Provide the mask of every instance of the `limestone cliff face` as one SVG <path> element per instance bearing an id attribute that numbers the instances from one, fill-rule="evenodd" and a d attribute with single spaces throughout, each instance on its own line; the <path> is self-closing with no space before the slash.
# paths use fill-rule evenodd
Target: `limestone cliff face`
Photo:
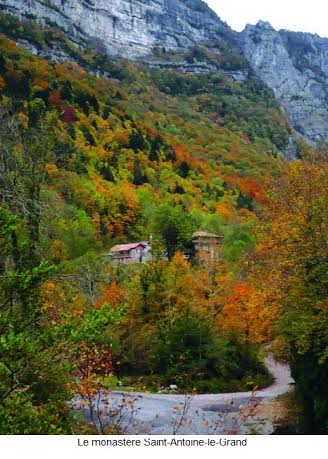
<path id="1" fill-rule="evenodd" d="M 126 57 L 133 58 L 149 54 L 156 46 L 171 48 L 185 48 L 195 44 L 210 42 L 222 41 L 225 34 L 232 34 L 231 29 L 217 17 L 215 13 L 201 0 L 0 0 L 0 7 L 22 17 L 34 17 L 50 23 L 54 23 L 77 38 L 89 38 L 103 46 L 111 54 L 119 53 Z"/>
<path id="2" fill-rule="evenodd" d="M 316 35 L 283 31 L 276 32 L 269 23 L 260 22 L 255 26 L 247 26 L 242 35 L 242 44 L 245 56 L 260 79 L 273 89 L 277 98 L 288 115 L 296 131 L 301 135 L 314 142 L 328 140 L 328 39 L 323 39 Z"/>

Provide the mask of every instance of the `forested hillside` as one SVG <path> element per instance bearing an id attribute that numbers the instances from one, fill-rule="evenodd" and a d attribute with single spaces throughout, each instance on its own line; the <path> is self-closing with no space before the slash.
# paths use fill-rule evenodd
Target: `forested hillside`
<path id="1" fill-rule="evenodd" d="M 303 343 L 303 319 L 291 335 L 286 320 L 291 320 L 289 290 L 285 290 L 284 268 L 298 285 L 301 264 L 312 280 L 308 291 L 315 296 L 319 309 L 323 307 L 324 283 L 314 284 L 313 260 L 296 258 L 297 272 L 284 265 L 280 252 L 270 261 L 272 243 L 262 231 L 272 202 L 279 203 L 280 196 L 267 193 L 276 177 L 303 174 L 302 165 L 292 166 L 286 173 L 282 152 L 290 136 L 289 123 L 270 92 L 251 74 L 240 83 L 218 71 L 199 76 L 146 68 L 122 59 L 112 62 L 95 51 L 77 49 L 59 30 L 38 27 L 1 14 L 0 61 L 1 120 L 0 131 L 0 282 L 0 433 L 14 434 L 88 433 L 94 430 L 71 413 L 66 402 L 76 396 L 92 395 L 102 388 L 115 388 L 118 384 L 155 391 L 173 383 L 182 391 L 215 392 L 239 391 L 270 385 L 271 379 L 259 356 L 260 344 L 276 339 L 276 346 L 281 352 L 312 356 L 311 329 Z M 108 252 L 115 244 L 151 240 L 154 259 L 146 264 L 119 266 L 112 263 Z M 201 230 L 223 235 L 224 241 L 219 261 L 193 259 L 192 233 Z M 72 62 L 57 62 L 35 57 L 14 42 L 20 37 L 41 47 L 54 42 L 72 58 Z M 296 237 L 293 227 L 283 228 L 284 222 L 294 222 L 277 203 L 269 220 L 273 231 L 286 231 L 286 239 Z M 320 205 L 315 218 L 320 232 L 324 209 L 319 187 L 314 197 Z M 296 376 L 300 374 L 300 391 L 304 396 L 302 365 L 294 360 Z M 315 238 L 310 221 L 314 214 L 310 208 L 304 234 Z M 320 395 L 319 425 L 326 416 L 326 406 Z M 256 274 L 253 260 L 261 256 L 274 265 L 258 262 Z M 326 351 L 321 350 L 317 371 L 326 360 Z M 324 248 L 318 255 L 323 264 L 320 275 L 325 273 Z M 261 280 L 273 279 L 273 293 Z M 308 199 L 306 189 L 300 200 L 300 206 Z M 312 302 L 303 305 L 311 316 Z M 276 319 L 285 318 L 277 332 Z M 308 402 L 313 412 L 317 402 Z M 283 304 L 289 312 L 281 315 Z M 315 172 L 324 166 L 313 165 Z M 304 293 L 292 290 L 293 295 Z"/>

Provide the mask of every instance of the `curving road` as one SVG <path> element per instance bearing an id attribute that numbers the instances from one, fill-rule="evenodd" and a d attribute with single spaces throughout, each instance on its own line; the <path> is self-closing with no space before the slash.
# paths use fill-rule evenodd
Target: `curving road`
<path id="1" fill-rule="evenodd" d="M 269 434 L 273 432 L 274 428 L 272 421 L 264 419 L 259 420 L 255 413 L 247 419 L 243 417 L 251 411 L 255 404 L 263 405 L 278 396 L 288 392 L 293 382 L 288 364 L 274 362 L 272 355 L 268 355 L 265 360 L 266 364 L 274 379 L 274 385 L 259 391 L 254 395 L 250 392 L 219 394 L 204 394 L 187 397 L 183 395 L 167 394 L 134 393 L 114 392 L 107 397 L 104 393 L 99 401 L 99 407 L 103 413 L 101 418 L 104 423 L 110 422 L 111 410 L 120 410 L 120 427 L 127 433 L 161 435 L 184 434 L 189 435 L 227 434 L 232 430 L 240 434 L 246 434 L 250 431 L 261 434 Z M 84 417 L 90 421 L 89 411 L 84 409 Z"/>

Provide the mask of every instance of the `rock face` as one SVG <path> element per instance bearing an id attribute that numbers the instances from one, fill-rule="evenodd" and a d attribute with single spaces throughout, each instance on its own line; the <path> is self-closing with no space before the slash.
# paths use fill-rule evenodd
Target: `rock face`
<path id="1" fill-rule="evenodd" d="M 269 23 L 260 22 L 255 26 L 247 26 L 242 35 L 242 45 L 245 56 L 260 79 L 272 88 L 277 98 L 287 113 L 297 133 L 313 142 L 324 141 L 328 140 L 328 41 L 316 35 L 283 31 L 276 32 Z"/>
<path id="2" fill-rule="evenodd" d="M 0 7 L 21 17 L 35 18 L 50 23 L 54 23 L 77 38 L 87 38 L 98 44 L 111 54 L 119 53 L 126 57 L 133 58 L 151 53 L 155 47 L 174 48 L 186 48 L 192 45 L 210 42 L 224 41 L 225 35 L 233 34 L 232 30 L 224 23 L 218 17 L 202 0 L 0 0 Z"/>

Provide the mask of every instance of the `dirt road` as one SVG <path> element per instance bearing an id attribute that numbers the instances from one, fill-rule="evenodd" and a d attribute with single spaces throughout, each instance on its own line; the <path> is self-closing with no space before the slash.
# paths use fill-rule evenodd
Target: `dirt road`
<path id="1" fill-rule="evenodd" d="M 226 434 L 231 430 L 235 430 L 240 434 L 246 434 L 251 432 L 261 434 L 269 434 L 273 432 L 274 427 L 270 419 L 258 419 L 254 414 L 245 421 L 243 418 L 252 408 L 255 403 L 264 404 L 278 396 L 288 392 L 293 382 L 288 364 L 276 363 L 270 354 L 265 360 L 266 364 L 274 379 L 273 385 L 256 393 L 251 403 L 252 394 L 248 392 L 223 394 L 204 394 L 187 397 L 183 395 L 167 394 L 133 393 L 113 392 L 108 398 L 104 393 L 99 401 L 99 408 L 103 412 L 102 419 L 106 424 L 110 417 L 110 410 L 122 406 L 120 414 L 120 424 L 127 433 L 134 433 L 156 435 L 187 434 L 191 435 Z M 90 421 L 90 414 L 86 408 L 83 415 Z"/>

